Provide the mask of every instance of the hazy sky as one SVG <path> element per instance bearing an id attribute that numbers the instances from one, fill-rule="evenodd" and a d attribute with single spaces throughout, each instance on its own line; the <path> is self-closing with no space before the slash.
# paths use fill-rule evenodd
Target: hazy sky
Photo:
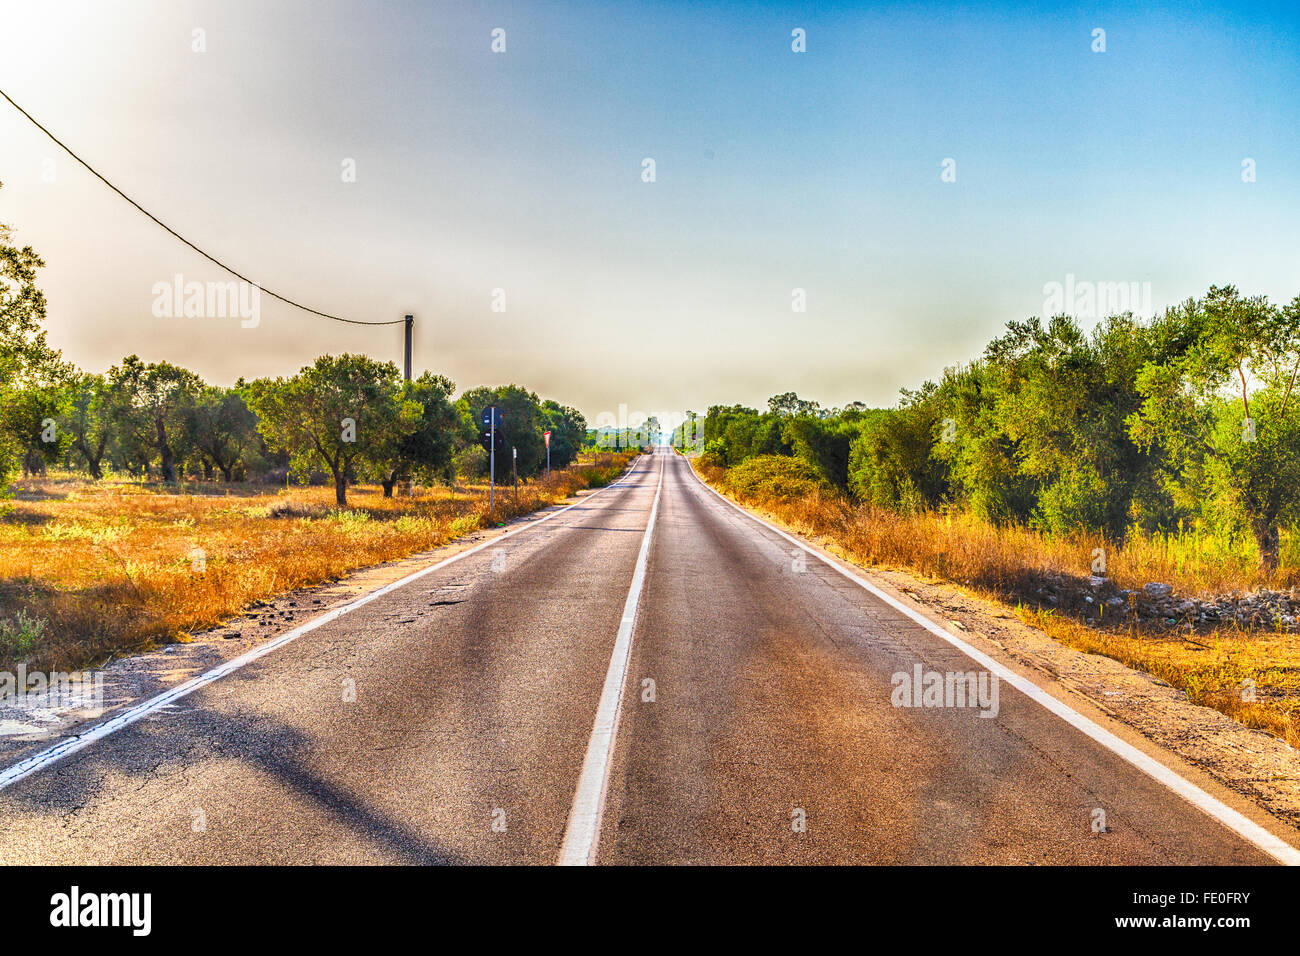
<path id="1" fill-rule="evenodd" d="M 515 381 L 584 410 L 695 408 L 765 399 L 790 388 L 826 404 L 892 404 L 897 392 L 975 355 L 1006 321 L 1044 312 L 1044 285 L 1054 281 L 1147 282 L 1156 308 L 1226 282 L 1282 300 L 1300 293 L 1300 4 L 945 4 L 795 5 L 723 3 L 104 2 L 0 2 L 0 88 L 163 221 L 266 286 L 327 312 L 368 320 L 417 315 L 415 365 L 448 374 L 462 387 Z M 244 330 L 237 319 L 155 318 L 154 283 L 226 277 L 120 200 L 0 100 L 0 217 L 44 257 L 51 340 L 81 366 L 100 371 L 129 353 L 186 364 L 213 382 L 292 372 L 322 352 L 360 351 L 401 362 L 401 327 L 365 329 L 324 321 L 263 298 L 260 326 Z M 806 30 L 807 53 L 792 52 L 793 29 Z M 792 310 L 794 288 L 806 289 L 807 312 Z M 506 52 L 491 51 L 493 29 L 505 29 Z M 644 158 L 654 158 L 656 181 L 642 182 Z M 506 312 L 492 311 L 493 289 L 504 289 Z M 1243 160 L 1254 160 L 1256 182 L 1243 182 Z M 1093 52 L 1095 28 L 1105 30 L 1105 52 Z M 357 181 L 342 181 L 350 157 Z M 950 157 L 957 181 L 941 177 Z"/>

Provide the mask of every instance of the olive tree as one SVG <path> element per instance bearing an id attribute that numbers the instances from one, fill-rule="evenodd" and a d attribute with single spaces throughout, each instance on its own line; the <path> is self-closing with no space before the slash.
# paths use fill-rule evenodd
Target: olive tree
<path id="1" fill-rule="evenodd" d="M 1270 570 L 1279 565 L 1281 524 L 1300 517 L 1300 401 L 1296 381 L 1300 370 L 1300 295 L 1285 307 L 1276 307 L 1262 297 L 1243 298 L 1233 286 L 1213 287 L 1203 300 L 1190 300 L 1171 312 L 1194 334 L 1194 342 L 1183 354 L 1163 364 L 1150 363 L 1140 371 L 1137 384 L 1144 398 L 1140 410 L 1129 420 L 1133 437 L 1148 447 L 1159 442 L 1165 449 L 1170 481 L 1183 487 L 1186 497 L 1217 499 L 1237 509 L 1257 541 L 1261 566 Z"/>
<path id="2" fill-rule="evenodd" d="M 397 367 L 391 362 L 381 363 L 362 355 L 323 356 L 291 377 L 255 380 L 248 387 L 248 402 L 258 417 L 258 430 L 271 448 L 288 452 L 291 469 L 304 481 L 313 469 L 326 468 L 333 477 L 337 506 L 346 507 L 347 478 L 357 469 L 378 470 L 389 464 L 394 442 L 414 430 L 419 420 L 419 405 L 401 401 L 401 384 Z"/>

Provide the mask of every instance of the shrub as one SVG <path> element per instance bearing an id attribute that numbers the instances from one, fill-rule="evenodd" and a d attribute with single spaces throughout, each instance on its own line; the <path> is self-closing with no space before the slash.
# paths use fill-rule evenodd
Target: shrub
<path id="1" fill-rule="evenodd" d="M 13 619 L 0 618 L 0 647 L 6 654 L 21 655 L 30 651 L 42 635 L 48 623 L 43 619 L 28 615 L 25 611 L 20 609 Z"/>
<path id="2" fill-rule="evenodd" d="M 764 455 L 752 458 L 729 470 L 726 478 L 727 490 L 739 497 L 760 501 L 797 499 L 819 494 L 834 494 L 833 487 L 813 465 L 801 459 L 778 455 Z"/>

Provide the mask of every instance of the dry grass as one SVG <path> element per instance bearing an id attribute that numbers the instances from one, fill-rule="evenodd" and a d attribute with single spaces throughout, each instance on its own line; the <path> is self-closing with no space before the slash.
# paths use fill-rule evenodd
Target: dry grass
<path id="1" fill-rule="evenodd" d="M 0 520 L 0 626 L 0 669 L 24 659 L 30 667 L 81 668 L 220 624 L 249 604 L 280 592 L 333 580 L 351 570 L 406 556 L 488 526 L 487 486 L 417 489 L 416 497 L 383 498 L 379 487 L 349 488 L 349 508 L 335 509 L 332 486 L 271 491 L 249 486 L 195 485 L 196 494 L 179 494 L 128 483 L 62 479 L 20 481 Z M 606 484 L 621 472 L 631 455 L 602 454 L 539 481 L 520 485 L 517 505 L 509 489 L 498 489 L 496 516 L 501 521 L 566 498 L 579 489 Z M 16 625 L 19 620 L 45 623 L 26 630 Z M 196 571 L 196 548 L 202 550 L 202 571 Z"/>
<path id="2" fill-rule="evenodd" d="M 1084 533 L 1056 538 L 1023 526 L 996 527 L 970 514 L 930 512 L 908 515 L 857 503 L 832 492 L 813 492 L 789 501 L 774 501 L 735 481 L 735 469 L 718 468 L 696 461 L 696 470 L 706 479 L 734 497 L 759 507 L 779 506 L 785 520 L 813 534 L 830 536 L 850 547 L 870 564 L 903 568 L 952 581 L 977 583 L 984 587 L 1013 594 L 1027 594 L 1055 573 L 1088 577 L 1096 549 L 1104 551 L 1106 576 L 1120 588 L 1136 589 L 1151 581 L 1169 583 L 1182 596 L 1213 596 L 1268 587 L 1283 589 L 1300 586 L 1300 542 L 1294 534 L 1283 533 L 1282 565 L 1273 573 L 1262 572 L 1251 549 L 1195 531 L 1163 536 L 1133 537 L 1121 544 L 1097 534 Z"/>
<path id="3" fill-rule="evenodd" d="M 1181 594 L 1204 596 L 1300 584 L 1294 558 L 1273 575 L 1263 575 L 1251 559 L 1194 534 L 1126 541 L 1122 546 L 1088 534 L 1055 539 L 1022 527 L 999 528 L 968 515 L 926 513 L 907 516 L 854 503 L 840 495 L 816 491 L 791 499 L 761 495 L 733 480 L 728 470 L 696 461 L 700 476 L 738 501 L 856 563 L 902 570 L 929 579 L 956 583 L 985 598 L 1012 606 L 1021 618 L 1064 644 L 1086 652 L 1101 654 L 1151 674 L 1186 692 L 1189 698 L 1300 747 L 1300 635 L 1224 627 L 1195 631 L 1151 621 L 1118 620 L 1114 625 L 1086 623 L 1037 605 L 1037 589 L 1066 575 L 1082 577 L 1090 573 L 1094 548 L 1105 548 L 1108 576 L 1120 587 L 1134 589 L 1154 580 L 1169 583 Z M 1241 700 L 1245 680 L 1255 681 L 1255 702 Z M 1287 540 L 1292 553 L 1297 542 Z"/>
<path id="4" fill-rule="evenodd" d="M 1191 702 L 1219 710 L 1246 726 L 1270 732 L 1294 747 L 1300 746 L 1300 638 L 1292 634 L 1222 628 L 1196 635 L 1148 626 L 1114 633 L 1044 610 L 1017 607 L 1018 617 L 1064 644 L 1081 651 L 1106 656 L 1154 676 L 1183 691 Z M 1242 700 L 1242 681 L 1255 681 L 1255 701 Z"/>

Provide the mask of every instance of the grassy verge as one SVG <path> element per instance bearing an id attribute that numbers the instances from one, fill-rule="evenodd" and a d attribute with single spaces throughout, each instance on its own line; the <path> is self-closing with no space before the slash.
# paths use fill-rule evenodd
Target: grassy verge
<path id="1" fill-rule="evenodd" d="M 332 580 L 351 570 L 406 556 L 489 526 L 486 484 L 417 490 L 416 497 L 384 498 L 379 487 L 349 488 L 349 508 L 334 508 L 332 486 L 273 491 L 253 486 L 203 485 L 203 493 L 187 494 L 129 483 L 61 479 L 20 481 L 0 521 L 0 670 L 24 661 L 32 668 L 69 669 L 85 667 L 218 625 L 250 603 L 284 591 Z M 631 454 L 590 456 L 549 478 L 520 485 L 517 503 L 509 487 L 498 488 L 496 520 L 506 520 L 566 498 L 580 489 L 604 486 L 621 474 Z"/>
<path id="2" fill-rule="evenodd" d="M 1233 626 L 1193 628 L 1146 620 L 1088 622 L 1043 605 L 1038 598 L 1040 587 L 1058 575 L 1088 575 L 1095 548 L 1105 548 L 1108 576 L 1122 588 L 1139 588 L 1150 580 L 1172 584 L 1180 593 L 1201 594 L 1293 585 L 1294 568 L 1267 577 L 1235 555 L 1223 555 L 1193 537 L 1131 540 L 1121 545 L 1088 535 L 1051 539 L 1028 528 L 997 528 L 970 516 L 927 513 L 905 515 L 853 503 L 796 466 L 765 467 L 750 463 L 727 470 L 696 459 L 695 469 L 705 481 L 734 499 L 860 565 L 902 570 L 926 578 L 955 584 L 981 597 L 1007 605 L 1021 619 L 1071 648 L 1107 656 L 1157 677 L 1185 692 L 1191 701 L 1214 708 L 1248 726 L 1264 730 L 1300 747 L 1300 635 L 1264 629 L 1244 629 Z"/>

